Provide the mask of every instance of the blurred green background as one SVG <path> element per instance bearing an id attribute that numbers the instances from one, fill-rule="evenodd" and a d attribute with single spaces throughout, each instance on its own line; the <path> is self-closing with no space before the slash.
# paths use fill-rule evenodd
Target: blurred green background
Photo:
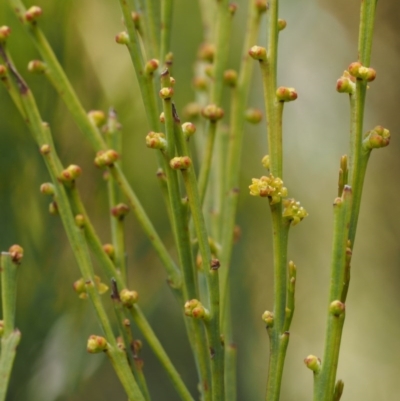
<path id="1" fill-rule="evenodd" d="M 288 0 L 281 4 L 280 15 L 289 25 L 281 35 L 278 85 L 295 86 L 300 98 L 285 107 L 284 119 L 285 147 L 284 180 L 292 195 L 301 201 L 310 216 L 291 232 L 289 256 L 298 266 L 297 300 L 285 370 L 281 401 L 312 399 L 312 374 L 304 367 L 303 360 L 309 353 L 322 356 L 332 234 L 332 202 L 336 194 L 339 158 L 348 150 L 349 107 L 347 97 L 335 92 L 335 82 L 349 63 L 356 60 L 360 1 Z M 35 144 L 4 89 L 0 87 L 0 249 L 5 250 L 15 242 L 25 248 L 25 258 L 20 270 L 18 294 L 17 324 L 23 335 L 18 351 L 8 401 L 39 401 L 126 400 L 124 394 L 108 362 L 100 356 L 87 354 L 85 348 L 87 336 L 100 332 L 89 304 L 78 299 L 71 287 L 79 272 L 59 219 L 48 214 L 48 199 L 39 193 L 39 186 L 49 178 Z M 365 131 L 379 124 L 391 129 L 392 141 L 389 147 L 373 152 L 366 181 L 352 268 L 352 275 L 338 376 L 345 381 L 344 401 L 399 399 L 400 353 L 400 201 L 400 147 L 398 137 L 400 122 L 399 84 L 400 50 L 399 1 L 379 2 L 372 60 L 378 75 L 368 91 Z M 39 0 L 35 3 L 45 10 L 40 23 L 87 110 L 115 107 L 123 124 L 124 168 L 129 179 L 164 241 L 172 247 L 170 228 L 155 176 L 156 162 L 154 153 L 146 148 L 144 138 L 148 129 L 132 67 L 126 49 L 115 44 L 114 35 L 123 29 L 118 1 L 93 0 Z M 235 248 L 232 269 L 233 319 L 239 359 L 238 368 L 239 401 L 263 400 L 264 396 L 268 350 L 268 338 L 260 316 L 265 309 L 272 309 L 271 232 L 267 202 L 248 196 L 247 188 L 252 178 L 263 174 L 259 160 L 267 152 L 265 125 L 246 127 L 238 221 L 242 230 L 241 240 Z M 0 1 L 0 23 L 11 26 L 13 33 L 9 41 L 9 49 L 36 96 L 43 118 L 50 123 L 64 165 L 75 163 L 82 166 L 84 173 L 78 184 L 90 215 L 104 243 L 110 241 L 108 209 L 104 182 L 99 171 L 93 165 L 93 154 L 88 142 L 83 139 L 65 107 L 45 79 L 25 73 L 28 61 L 38 56 L 32 43 L 4 1 Z M 180 309 L 167 288 L 164 271 L 133 215 L 127 219 L 127 246 L 132 287 L 139 292 L 142 306 L 160 339 L 194 395 L 196 391 L 195 370 L 185 335 Z M 174 75 L 176 81 L 176 103 L 180 110 L 194 97 L 190 82 L 197 49 L 202 39 L 199 10 L 196 0 L 176 0 L 173 29 Z M 149 386 L 154 400 L 170 401 L 178 399 L 158 363 L 146 345 L 143 354 Z M 230 67 L 236 67 L 240 58 L 247 2 L 242 0 L 235 18 Z M 256 66 L 250 105 L 263 108 L 259 71 Z M 263 45 L 266 29 L 263 25 L 259 43 Z"/>

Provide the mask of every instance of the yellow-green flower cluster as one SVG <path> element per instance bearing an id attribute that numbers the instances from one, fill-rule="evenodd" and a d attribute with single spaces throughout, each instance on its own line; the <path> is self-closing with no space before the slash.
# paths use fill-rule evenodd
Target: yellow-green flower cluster
<path id="1" fill-rule="evenodd" d="M 269 176 L 263 176 L 259 179 L 252 178 L 252 183 L 249 187 L 250 191 L 250 195 L 264 197 L 268 197 L 271 205 L 275 204 L 280 202 L 282 198 L 287 196 L 287 188 L 283 186 L 283 181 L 279 177 L 275 178 L 271 173 Z"/>
<path id="2" fill-rule="evenodd" d="M 284 199 L 283 202 L 284 209 L 283 213 L 283 217 L 284 217 L 290 220 L 292 226 L 296 225 L 301 222 L 304 218 L 308 216 L 308 214 L 306 210 L 301 206 L 299 202 L 294 199 Z"/>

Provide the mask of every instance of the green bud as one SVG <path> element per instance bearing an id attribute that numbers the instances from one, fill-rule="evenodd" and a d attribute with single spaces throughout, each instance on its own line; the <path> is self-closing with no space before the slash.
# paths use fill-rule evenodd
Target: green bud
<path id="1" fill-rule="evenodd" d="M 42 145 L 40 149 L 40 153 L 43 155 L 48 155 L 50 153 L 51 149 L 50 145 L 46 144 Z"/>
<path id="2" fill-rule="evenodd" d="M 113 245 L 108 243 L 102 246 L 104 251 L 108 255 L 111 260 L 113 260 L 115 255 L 115 249 Z"/>
<path id="3" fill-rule="evenodd" d="M 40 187 L 40 192 L 45 195 L 50 195 L 50 196 L 54 195 L 55 191 L 54 189 L 54 185 L 51 183 L 43 183 Z"/>
<path id="4" fill-rule="evenodd" d="M 162 133 L 150 132 L 146 137 L 146 146 L 150 148 L 155 149 L 165 150 L 167 146 L 167 140 L 165 139 L 165 135 Z"/>
<path id="5" fill-rule="evenodd" d="M 202 91 L 206 91 L 208 88 L 208 82 L 207 78 L 203 77 L 195 77 L 193 80 L 193 85 L 196 90 Z"/>
<path id="6" fill-rule="evenodd" d="M 6 76 L 7 74 L 7 69 L 5 65 L 0 64 L 0 79 Z"/>
<path id="7" fill-rule="evenodd" d="M 88 340 L 87 345 L 87 352 L 90 353 L 98 353 L 106 351 L 108 347 L 108 344 L 105 338 L 100 336 L 92 335 L 91 335 Z"/>
<path id="8" fill-rule="evenodd" d="M 123 31 L 119 33 L 115 36 L 115 39 L 116 43 L 123 45 L 125 45 L 129 44 L 129 40 L 130 40 L 128 33 L 125 31 Z"/>
<path id="9" fill-rule="evenodd" d="M 262 319 L 268 328 L 272 328 L 274 324 L 274 316 L 273 312 L 267 311 L 265 311 L 262 315 Z"/>
<path id="10" fill-rule="evenodd" d="M 0 29 L 0 42 L 5 42 L 10 35 L 11 33 L 11 28 L 7 26 L 1 26 Z"/>
<path id="11" fill-rule="evenodd" d="M 270 168 L 270 157 L 269 155 L 265 155 L 262 159 L 261 162 L 264 167 L 269 170 Z"/>
<path id="12" fill-rule="evenodd" d="M 14 244 L 9 248 L 8 253 L 10 254 L 12 262 L 15 264 L 20 264 L 22 260 L 24 252 L 23 248 L 19 245 L 18 244 Z"/>
<path id="13" fill-rule="evenodd" d="M 253 46 L 248 52 L 251 57 L 256 60 L 262 61 L 266 61 L 267 57 L 267 52 L 265 48 L 260 46 Z"/>
<path id="14" fill-rule="evenodd" d="M 341 316 L 345 311 L 345 304 L 338 300 L 332 301 L 329 307 L 329 312 L 333 315 L 337 317 Z"/>
<path id="15" fill-rule="evenodd" d="M 230 14 L 233 16 L 236 13 L 238 6 L 236 3 L 230 3 L 228 6 Z"/>
<path id="16" fill-rule="evenodd" d="M 211 44 L 205 43 L 203 43 L 200 47 L 198 53 L 198 58 L 203 61 L 205 61 L 211 63 L 213 62 L 215 53 L 215 46 Z"/>
<path id="17" fill-rule="evenodd" d="M 191 160 L 188 156 L 185 156 L 181 157 L 176 157 L 170 160 L 170 166 L 172 169 L 179 170 L 184 170 L 188 169 L 191 165 L 192 164 Z"/>
<path id="18" fill-rule="evenodd" d="M 130 211 L 129 206 L 123 203 L 119 203 L 119 204 L 111 208 L 111 215 L 120 220 L 124 218 L 129 212 Z"/>
<path id="19" fill-rule="evenodd" d="M 174 91 L 172 87 L 163 87 L 159 92 L 160 97 L 164 100 L 166 100 L 172 98 Z"/>
<path id="20" fill-rule="evenodd" d="M 255 6 L 257 10 L 260 14 L 266 12 L 268 8 L 268 5 L 267 0 L 256 0 L 255 2 Z"/>
<path id="21" fill-rule="evenodd" d="M 57 215 L 58 215 L 58 206 L 56 202 L 54 201 L 52 201 L 49 205 L 49 213 L 54 216 Z"/>
<path id="22" fill-rule="evenodd" d="M 120 291 L 120 298 L 122 303 L 125 307 L 130 308 L 138 301 L 138 294 L 136 291 L 132 291 L 127 289 L 124 289 Z"/>
<path id="23" fill-rule="evenodd" d="M 33 60 L 28 63 L 28 71 L 32 73 L 36 73 L 38 74 L 43 73 L 45 72 L 47 67 L 45 63 L 39 60 Z"/>
<path id="24" fill-rule="evenodd" d="M 106 122 L 106 116 L 104 112 L 100 110 L 93 110 L 88 112 L 88 116 L 90 120 L 96 127 L 100 127 L 104 125 Z"/>
<path id="25" fill-rule="evenodd" d="M 61 172 L 59 179 L 64 182 L 72 181 L 79 177 L 82 173 L 82 171 L 80 167 L 76 165 L 71 165 L 69 166 Z"/>
<path id="26" fill-rule="evenodd" d="M 36 21 L 42 14 L 42 10 L 40 7 L 36 6 L 31 6 L 25 13 L 25 20 L 28 22 L 32 22 L 30 23 L 36 22 Z"/>
<path id="27" fill-rule="evenodd" d="M 356 87 L 354 78 L 348 71 L 344 71 L 343 75 L 337 80 L 336 86 L 336 90 L 340 93 L 346 93 L 353 94 L 355 91 L 355 87 Z"/>
<path id="28" fill-rule="evenodd" d="M 314 373 L 318 373 L 320 371 L 321 367 L 321 360 L 315 356 L 314 355 L 310 355 L 304 359 L 304 362 L 308 368 L 314 372 Z"/>
<path id="29" fill-rule="evenodd" d="M 85 224 L 85 219 L 83 215 L 81 214 L 79 214 L 75 216 L 75 223 L 79 228 L 83 228 Z"/>
<path id="30" fill-rule="evenodd" d="M 193 123 L 189 122 L 185 122 L 187 123 L 182 124 L 182 131 L 186 139 L 187 139 L 191 136 L 196 132 L 196 127 Z"/>
<path id="31" fill-rule="evenodd" d="M 287 102 L 291 101 L 296 100 L 298 96 L 297 93 L 294 88 L 284 87 L 279 87 L 276 92 L 276 94 L 278 101 L 283 102 Z"/>
<path id="32" fill-rule="evenodd" d="M 246 121 L 253 124 L 257 124 L 261 122 L 263 116 L 261 110 L 253 108 L 249 109 L 247 109 L 245 113 L 245 117 Z"/>
<path id="33" fill-rule="evenodd" d="M 364 149 L 371 150 L 375 148 L 379 148 L 388 146 L 390 142 L 390 131 L 381 126 L 376 126 L 373 130 L 369 131 L 364 135 L 363 144 Z"/>
<path id="34" fill-rule="evenodd" d="M 277 23 L 278 29 L 278 31 L 281 31 L 285 29 L 287 25 L 287 24 L 286 20 L 282 19 L 278 19 L 278 25 Z"/>
<path id="35" fill-rule="evenodd" d="M 157 71 L 157 70 L 159 66 L 159 61 L 156 59 L 150 59 L 145 65 L 145 69 L 144 67 L 145 74 L 149 76 L 153 75 L 154 72 Z"/>
<path id="36" fill-rule="evenodd" d="M 224 114 L 224 113 L 223 109 L 213 104 L 209 104 L 211 105 L 208 105 L 202 109 L 202 114 L 204 118 L 209 119 L 209 120 L 214 122 L 223 118 Z"/>
<path id="37" fill-rule="evenodd" d="M 238 76 L 236 71 L 232 69 L 231 69 L 224 71 L 224 74 L 223 79 L 224 77 L 224 83 L 228 86 L 234 88 L 232 87 L 236 87 L 237 83 Z"/>
<path id="38" fill-rule="evenodd" d="M 111 166 L 119 159 L 119 155 L 115 150 L 109 149 L 111 150 L 102 150 L 98 152 L 97 151 L 96 157 L 94 162 L 97 167 Z"/>

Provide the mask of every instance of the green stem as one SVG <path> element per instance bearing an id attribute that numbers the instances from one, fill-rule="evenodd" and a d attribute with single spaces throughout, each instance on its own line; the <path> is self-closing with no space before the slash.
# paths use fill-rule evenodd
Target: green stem
<path id="1" fill-rule="evenodd" d="M 352 191 L 349 186 L 345 186 L 342 197 L 335 200 L 334 207 L 335 218 L 334 225 L 334 235 L 332 251 L 332 256 L 328 319 L 326 331 L 324 354 L 320 371 L 314 374 L 314 401 L 332 401 L 334 390 L 341 338 L 345 315 L 344 311 L 340 314 L 332 312 L 332 303 L 341 299 L 345 283 L 346 253 L 352 205 Z"/>
<path id="2" fill-rule="evenodd" d="M 186 170 L 182 170 L 182 174 L 189 201 L 194 225 L 198 240 L 199 247 L 202 260 L 202 268 L 207 280 L 208 292 L 208 305 L 210 309 L 210 317 L 206 324 L 208 343 L 211 355 L 212 400 L 224 400 L 224 350 L 221 344 L 220 319 L 220 303 L 219 286 L 218 267 L 211 258 L 211 254 L 206 227 L 203 214 L 195 173 L 193 167 Z M 178 153 L 182 156 L 188 155 L 187 144 L 181 129 L 179 118 L 175 114 L 175 131 Z"/>
<path id="3" fill-rule="evenodd" d="M 161 43 L 160 62 L 165 64 L 166 60 L 166 55 L 170 52 L 170 47 L 172 31 L 172 22 L 173 0 L 163 0 L 161 6 Z"/>

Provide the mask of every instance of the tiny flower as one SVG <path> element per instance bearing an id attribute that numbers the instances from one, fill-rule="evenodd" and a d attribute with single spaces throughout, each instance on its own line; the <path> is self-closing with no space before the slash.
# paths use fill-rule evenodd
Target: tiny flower
<path id="1" fill-rule="evenodd" d="M 253 124 L 257 124 L 261 122 L 263 116 L 261 110 L 254 108 L 250 108 L 252 109 L 247 109 L 245 113 L 245 117 L 246 121 Z"/>
<path id="2" fill-rule="evenodd" d="M 8 251 L 11 257 L 12 262 L 16 264 L 20 264 L 22 260 L 24 252 L 23 248 L 19 245 L 15 244 L 10 247 Z"/>
<path id="3" fill-rule="evenodd" d="M 5 42 L 8 37 L 10 36 L 11 32 L 11 28 L 7 26 L 1 26 L 0 29 L 0 42 Z"/>
<path id="4" fill-rule="evenodd" d="M 262 315 L 262 319 L 266 324 L 267 328 L 272 328 L 274 324 L 274 313 L 269 311 L 265 311 Z"/>
<path id="5" fill-rule="evenodd" d="M 287 102 L 291 101 L 296 100 L 298 96 L 296 91 L 294 88 L 284 87 L 279 87 L 276 92 L 276 94 L 278 101 L 283 102 Z"/>
<path id="6" fill-rule="evenodd" d="M 208 61 L 206 62 L 212 63 L 214 59 L 215 52 L 215 48 L 214 45 L 206 43 L 203 43 L 200 47 L 198 53 L 198 58 L 203 61 Z"/>
<path id="7" fill-rule="evenodd" d="M 113 245 L 108 243 L 105 243 L 102 248 L 112 261 L 114 259 L 115 253 L 115 249 Z"/>
<path id="8" fill-rule="evenodd" d="M 266 61 L 267 57 L 267 52 L 265 48 L 260 46 L 253 46 L 248 52 L 251 57 L 256 60 L 262 61 Z"/>
<path id="9" fill-rule="evenodd" d="M 189 122 L 186 122 L 182 124 L 182 131 L 186 139 L 187 139 L 191 136 L 196 132 L 196 127 L 193 123 Z"/>
<path id="10" fill-rule="evenodd" d="M 188 169 L 191 165 L 192 163 L 190 158 L 186 156 L 182 156 L 184 157 L 176 157 L 170 160 L 170 164 L 171 168 L 178 170 L 184 170 Z"/>
<path id="11" fill-rule="evenodd" d="M 111 208 L 111 215 L 120 220 L 124 218 L 129 212 L 130 211 L 129 206 L 123 203 L 119 203 L 119 204 Z"/>
<path id="12" fill-rule="evenodd" d="M 356 87 L 355 83 L 355 79 L 348 71 L 344 71 L 343 75 L 337 80 L 336 86 L 336 90 L 340 93 L 346 93 L 353 94 L 355 91 L 355 87 Z"/>
<path id="13" fill-rule="evenodd" d="M 50 153 L 51 149 L 50 145 L 46 144 L 42 145 L 40 149 L 40 153 L 43 155 L 46 155 Z"/>
<path id="14" fill-rule="evenodd" d="M 376 126 L 373 130 L 369 131 L 364 135 L 363 144 L 364 149 L 371 150 L 375 148 L 379 148 L 388 146 L 390 142 L 390 131 L 381 126 Z"/>
<path id="15" fill-rule="evenodd" d="M 36 73 L 39 74 L 45 72 L 47 67 L 45 63 L 39 60 L 33 60 L 28 63 L 28 71 L 32 73 Z"/>
<path id="16" fill-rule="evenodd" d="M 79 214 L 75 216 L 75 223 L 79 228 L 83 228 L 85 224 L 85 219 L 83 215 L 81 214 Z"/>
<path id="17" fill-rule="evenodd" d="M 106 351 L 108 347 L 108 344 L 105 338 L 100 336 L 92 335 L 91 335 L 88 340 L 87 345 L 87 352 L 90 353 L 98 353 Z"/>
<path id="18" fill-rule="evenodd" d="M 114 150 L 111 149 L 106 151 L 102 150 L 98 152 L 97 151 L 96 157 L 94 162 L 97 167 L 112 166 L 119 158 L 119 154 Z"/>
<path id="19" fill-rule="evenodd" d="M 300 205 L 300 202 L 298 202 L 293 199 L 284 199 L 283 202 L 284 209 L 283 213 L 283 217 L 289 220 L 291 225 L 294 226 L 301 222 L 304 218 L 308 216 L 308 214 L 304 208 Z"/>
<path id="20" fill-rule="evenodd" d="M 163 87 L 159 92 L 160 97 L 165 100 L 172 98 L 174 91 L 172 87 Z"/>
<path id="21" fill-rule="evenodd" d="M 193 80 L 193 84 L 194 88 L 200 91 L 206 91 L 208 88 L 208 82 L 207 78 L 203 77 L 195 77 Z"/>
<path id="22" fill-rule="evenodd" d="M 132 307 L 138 300 L 138 294 L 136 291 L 132 291 L 127 289 L 124 289 L 120 291 L 120 298 L 123 305 L 128 308 L 132 308 Z"/>
<path id="23" fill-rule="evenodd" d="M 57 215 L 58 215 L 58 206 L 56 202 L 54 201 L 52 201 L 49 205 L 49 213 L 54 216 Z"/>
<path id="24" fill-rule="evenodd" d="M 159 66 L 159 61 L 156 59 L 151 59 L 146 63 L 144 68 L 145 72 L 145 74 L 149 76 L 153 75 L 154 72 L 157 71 L 157 70 Z"/>
<path id="25" fill-rule="evenodd" d="M 167 140 L 165 139 L 165 135 L 162 133 L 150 132 L 146 137 L 146 146 L 153 149 L 158 149 L 162 150 L 166 149 L 167 145 Z"/>
<path id="26" fill-rule="evenodd" d="M 262 159 L 261 162 L 264 167 L 269 170 L 270 166 L 270 157 L 269 155 L 265 155 Z"/>
<path id="27" fill-rule="evenodd" d="M 214 122 L 224 117 L 224 113 L 223 109 L 213 104 L 210 104 L 203 108 L 202 113 L 203 117 L 204 117 L 209 120 Z"/>
<path id="28" fill-rule="evenodd" d="M 82 173 L 82 171 L 80 167 L 72 164 L 72 165 L 69 166 L 61 172 L 59 179 L 64 182 L 72 181 L 79 177 Z"/>
<path id="29" fill-rule="evenodd" d="M 93 110 L 88 112 L 88 116 L 90 120 L 96 127 L 100 127 L 105 124 L 106 120 L 106 116 L 104 112 L 100 110 Z"/>
<path id="30" fill-rule="evenodd" d="M 6 76 L 7 72 L 7 69 L 5 65 L 0 64 L 0 79 Z"/>
<path id="31" fill-rule="evenodd" d="M 255 5 L 257 10 L 260 14 L 267 11 L 268 7 L 268 5 L 267 0 L 256 0 Z"/>
<path id="32" fill-rule="evenodd" d="M 252 178 L 252 183 L 249 187 L 250 191 L 250 195 L 264 197 L 268 197 L 271 205 L 275 204 L 280 202 L 282 197 L 287 197 L 287 188 L 283 186 L 283 182 L 280 178 L 276 178 L 271 174 L 268 176 L 263 176 L 259 179 Z"/>
<path id="33" fill-rule="evenodd" d="M 31 22 L 35 22 L 42 14 L 42 10 L 40 7 L 36 6 L 31 6 L 25 13 L 25 17 L 26 21 Z"/>
<path id="34" fill-rule="evenodd" d="M 186 302 L 184 306 L 185 314 L 187 316 L 192 317 L 198 319 L 208 320 L 210 315 L 208 310 L 203 306 L 201 302 L 196 299 L 192 299 L 192 300 Z"/>
<path id="35" fill-rule="evenodd" d="M 348 70 L 351 76 L 355 77 L 355 78 L 369 82 L 373 81 L 376 77 L 376 71 L 372 68 L 363 66 L 360 62 L 354 62 L 349 65 Z"/>
<path id="36" fill-rule="evenodd" d="M 161 112 L 159 118 L 159 120 L 161 123 L 165 123 L 165 116 L 164 112 Z"/>
<path id="37" fill-rule="evenodd" d="M 237 80 L 238 78 L 237 73 L 235 70 L 231 69 L 225 71 L 223 76 L 224 82 L 227 86 L 234 87 L 237 85 Z"/>

